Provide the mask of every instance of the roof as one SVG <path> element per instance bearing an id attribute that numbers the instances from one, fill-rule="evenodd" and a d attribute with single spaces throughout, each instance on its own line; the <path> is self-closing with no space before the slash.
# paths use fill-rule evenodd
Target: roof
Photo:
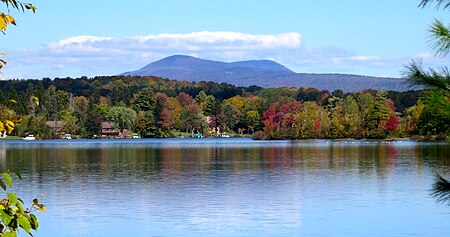
<path id="1" fill-rule="evenodd" d="M 64 126 L 65 122 L 63 121 L 46 121 L 46 125 L 50 127 L 51 128 L 62 128 Z"/>

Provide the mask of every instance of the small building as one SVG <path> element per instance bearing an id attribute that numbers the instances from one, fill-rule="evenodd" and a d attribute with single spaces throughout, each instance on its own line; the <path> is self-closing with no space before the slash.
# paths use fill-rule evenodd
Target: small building
<path id="1" fill-rule="evenodd" d="M 64 129 L 65 122 L 63 121 L 46 121 L 46 124 L 50 129 L 53 133 L 55 135 L 62 135 L 66 133 L 66 131 Z"/>
<path id="2" fill-rule="evenodd" d="M 125 129 L 121 131 L 117 129 L 114 128 L 114 124 L 110 122 L 102 122 L 101 127 L 101 132 L 100 136 L 103 137 L 111 138 L 114 137 L 130 137 L 131 135 L 131 134 L 130 130 L 126 129 Z"/>
<path id="3" fill-rule="evenodd" d="M 100 133 L 101 137 L 114 137 L 119 135 L 119 134 L 118 130 L 114 129 L 114 127 L 112 123 L 108 122 L 102 122 L 101 125 L 101 131 Z"/>

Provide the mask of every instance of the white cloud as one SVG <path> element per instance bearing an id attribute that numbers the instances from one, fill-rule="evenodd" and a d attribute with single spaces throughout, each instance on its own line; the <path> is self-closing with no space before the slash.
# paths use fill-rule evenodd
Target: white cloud
<path id="1" fill-rule="evenodd" d="M 168 34 L 146 35 L 119 38 L 111 37 L 100 37 L 84 35 L 71 37 L 44 45 L 36 49 L 8 52 L 12 55 L 10 66 L 7 70 L 18 77 L 42 77 L 94 75 L 111 75 L 139 68 L 153 61 L 175 54 L 183 54 L 216 60 L 230 61 L 271 57 L 274 52 L 281 50 L 293 50 L 301 48 L 302 40 L 300 33 L 292 32 L 277 34 L 248 34 L 236 32 L 214 32 L 205 31 L 185 34 Z M 31 68 L 42 67 L 42 70 L 29 70 L 30 74 L 25 72 L 27 67 Z"/>
<path id="2" fill-rule="evenodd" d="M 423 53 L 420 53 L 414 56 L 413 58 L 417 60 L 417 59 L 420 60 L 435 60 L 440 59 L 440 58 L 431 53 L 427 52 Z"/>
<path id="3" fill-rule="evenodd" d="M 337 47 L 308 48 L 303 45 L 301 33 L 292 32 L 277 34 L 251 34 L 236 32 L 217 32 L 203 31 L 184 34 L 166 34 L 144 35 L 128 37 L 101 37 L 84 35 L 71 37 L 47 44 L 35 49 L 22 50 L 8 52 L 8 66 L 3 69 L 3 73 L 9 78 L 35 78 L 50 77 L 112 75 L 140 68 L 147 64 L 165 57 L 176 54 L 189 55 L 206 59 L 222 61 L 235 61 L 255 59 L 270 59 L 278 62 L 298 72 L 310 72 L 319 73 L 326 72 L 374 75 L 398 76 L 402 68 L 410 59 L 419 57 L 432 62 L 447 62 L 449 60 L 438 58 L 428 53 L 394 58 L 386 58 L 375 55 L 365 55 L 356 53 L 350 50 Z"/>
<path id="4" fill-rule="evenodd" d="M 361 62 L 372 61 L 377 61 L 381 60 L 381 58 L 377 56 L 354 56 L 349 58 L 356 61 L 363 61 Z"/>
<path id="5" fill-rule="evenodd" d="M 348 57 L 333 57 L 332 60 L 333 64 L 339 65 L 338 64 L 362 62 L 363 63 L 370 62 L 368 63 L 373 62 L 375 63 L 384 60 L 380 57 L 376 56 L 352 56 Z"/>
<path id="6" fill-rule="evenodd" d="M 121 38 L 86 36 L 76 36 L 61 40 L 42 47 L 37 51 L 49 52 L 56 55 L 63 56 L 88 56 L 96 57 L 104 55 L 132 55 L 138 53 L 142 55 L 151 52 L 165 52 L 182 51 L 186 52 L 209 51 L 236 51 L 269 50 L 288 48 L 298 48 L 301 44 L 301 34 L 294 32 L 274 35 L 252 34 L 247 34 L 235 32 L 209 32 L 205 31 L 186 34 L 164 34 L 140 36 Z"/>
<path id="7" fill-rule="evenodd" d="M 298 48 L 301 44 L 301 34 L 293 32 L 274 35 L 260 34 L 247 34 L 236 32 L 212 32 L 204 31 L 185 34 L 164 34 L 143 36 L 139 36 L 128 38 L 129 42 L 138 41 L 141 45 L 146 46 L 151 48 L 157 46 L 165 46 L 171 49 L 177 49 L 197 51 L 200 50 L 225 50 L 246 50 L 265 49 L 288 48 Z"/>

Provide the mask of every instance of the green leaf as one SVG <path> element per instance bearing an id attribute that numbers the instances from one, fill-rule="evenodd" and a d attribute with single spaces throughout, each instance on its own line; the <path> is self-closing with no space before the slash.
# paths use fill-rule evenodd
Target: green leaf
<path id="1" fill-rule="evenodd" d="M 0 209 L 0 218 L 2 223 L 7 226 L 11 221 L 12 220 L 12 216 L 4 211 L 5 210 Z"/>
<path id="2" fill-rule="evenodd" d="M 36 12 L 37 8 L 37 7 L 31 4 L 26 4 L 25 7 L 26 9 L 31 10 L 34 14 Z"/>
<path id="3" fill-rule="evenodd" d="M 38 228 L 38 224 L 39 225 L 37 217 L 33 214 L 30 214 L 30 220 L 31 228 L 35 230 L 39 229 Z"/>
<path id="4" fill-rule="evenodd" d="M 21 202 L 17 202 L 16 205 L 16 206 L 18 209 L 17 213 L 23 214 L 27 214 L 25 212 L 25 210 Z"/>
<path id="5" fill-rule="evenodd" d="M 5 180 L 9 186 L 9 187 L 13 187 L 12 186 L 13 181 L 11 177 L 8 173 L 2 173 L 3 176 Z"/>
<path id="6" fill-rule="evenodd" d="M 20 216 L 17 220 L 19 224 L 22 228 L 23 230 L 24 228 L 25 232 L 29 234 L 31 229 L 31 225 L 29 220 L 25 217 L 24 216 Z"/>
<path id="7" fill-rule="evenodd" d="M 21 198 L 17 197 L 18 201 L 22 204 L 24 204 L 24 202 Z"/>
<path id="8" fill-rule="evenodd" d="M 4 184 L 3 180 L 0 179 L 0 186 L 3 190 L 7 190 L 5 189 L 7 188 L 5 182 Z"/>
<path id="9" fill-rule="evenodd" d="M 17 237 L 17 235 L 14 231 L 10 231 L 5 233 L 1 236 L 4 237 Z"/>
<path id="10" fill-rule="evenodd" d="M 14 174 L 20 179 L 22 179 L 22 177 L 20 173 L 17 169 L 13 169 L 12 168 L 8 169 L 8 171 Z"/>
<path id="11" fill-rule="evenodd" d="M 13 193 L 7 193 L 7 196 L 11 204 L 11 205 L 15 206 L 18 200 L 16 195 Z"/>

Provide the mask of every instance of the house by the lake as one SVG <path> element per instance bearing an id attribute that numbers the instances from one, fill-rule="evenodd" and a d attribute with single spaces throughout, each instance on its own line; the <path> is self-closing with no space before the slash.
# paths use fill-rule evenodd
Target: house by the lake
<path id="1" fill-rule="evenodd" d="M 114 124 L 110 122 L 102 122 L 101 127 L 100 137 L 106 138 L 121 137 L 130 137 L 131 135 L 131 134 L 130 130 L 126 129 L 122 130 L 116 129 L 114 128 Z"/>
<path id="2" fill-rule="evenodd" d="M 53 133 L 55 135 L 63 135 L 67 132 L 64 129 L 65 122 L 63 121 L 46 121 L 46 124 L 50 129 Z"/>

